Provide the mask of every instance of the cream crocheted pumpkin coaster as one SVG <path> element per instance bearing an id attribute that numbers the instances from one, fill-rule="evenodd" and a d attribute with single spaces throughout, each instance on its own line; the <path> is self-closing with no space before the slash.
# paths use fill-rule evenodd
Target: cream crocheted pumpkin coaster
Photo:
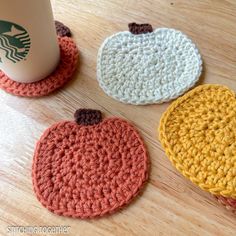
<path id="1" fill-rule="evenodd" d="M 171 105 L 163 115 L 160 122 L 159 131 L 159 137 L 167 155 L 177 169 L 186 177 L 203 189 L 210 192 L 215 195 L 219 195 L 227 197 L 236 198 L 236 107 L 235 93 L 226 87 L 219 85 L 203 85 L 196 88 L 174 102 Z"/>
<path id="2" fill-rule="evenodd" d="M 202 61 L 198 50 L 191 40 L 181 32 L 174 29 L 160 28 L 152 32 L 152 28 L 149 24 L 138 25 L 134 23 L 129 25 L 131 32 L 120 32 L 106 39 L 99 49 L 97 67 L 97 77 L 100 85 L 105 92 L 110 96 L 122 102 L 136 105 L 158 103 L 166 102 L 179 96 L 193 86 L 199 78 L 202 70 Z"/>

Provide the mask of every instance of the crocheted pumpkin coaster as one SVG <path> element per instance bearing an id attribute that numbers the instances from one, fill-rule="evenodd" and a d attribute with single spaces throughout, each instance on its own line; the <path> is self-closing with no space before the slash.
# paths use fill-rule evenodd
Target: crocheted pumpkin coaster
<path id="1" fill-rule="evenodd" d="M 167 155 L 177 169 L 187 178 L 204 190 L 208 191 L 215 195 L 236 198 L 236 163 L 235 159 L 236 153 L 236 102 L 234 92 L 223 86 L 210 84 L 199 86 L 188 93 L 174 102 L 173 102 L 161 118 L 159 129 L 159 137 Z"/>
<path id="2" fill-rule="evenodd" d="M 64 121 L 54 124 L 44 132 L 37 144 L 34 155 L 32 173 L 34 190 L 39 201 L 49 210 L 57 214 L 67 216 L 81 218 L 91 218 L 101 216 L 116 211 L 127 204 L 138 194 L 148 177 L 148 159 L 147 152 L 141 139 L 135 128 L 126 121 L 119 118 L 109 118 L 102 121 L 101 112 L 95 110 L 80 109 L 75 114 L 75 122 L 71 121 Z"/>
<path id="3" fill-rule="evenodd" d="M 60 60 L 59 64 L 54 72 L 46 78 L 36 82 L 30 83 L 22 83 L 12 80 L 7 76 L 0 70 L 0 88 L 11 94 L 19 96 L 28 97 L 36 97 L 48 95 L 50 93 L 63 86 L 67 82 L 69 81 L 73 74 L 76 69 L 77 64 L 78 60 L 78 50 L 74 41 L 70 38 L 65 36 L 71 36 L 70 29 L 60 22 L 55 20 L 55 24 L 58 36 L 63 36 L 58 38 L 59 42 L 60 50 Z"/>
<path id="4" fill-rule="evenodd" d="M 221 204 L 228 210 L 233 211 L 231 212 L 236 213 L 236 199 L 231 198 L 227 198 L 220 196 L 216 196 L 217 201 Z"/>
<path id="5" fill-rule="evenodd" d="M 197 48 L 189 38 L 181 32 L 174 29 L 160 28 L 153 31 L 151 25 L 147 24 L 139 24 L 131 23 L 129 27 L 130 32 L 126 31 L 117 33 L 106 39 L 99 49 L 97 67 L 97 77 L 100 85 L 105 92 L 110 96 L 122 102 L 136 105 L 158 103 L 166 102 L 179 96 L 193 86 L 199 78 L 202 70 L 202 60 Z"/>

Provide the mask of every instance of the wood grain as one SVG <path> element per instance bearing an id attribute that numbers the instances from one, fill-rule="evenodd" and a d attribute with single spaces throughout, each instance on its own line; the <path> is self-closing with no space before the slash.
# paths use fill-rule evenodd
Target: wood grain
<path id="1" fill-rule="evenodd" d="M 34 99 L 30 99 L 15 97 L 0 91 L 0 225 L 0 235 L 7 235 L 6 228 L 10 225 L 70 225 L 70 235 L 88 236 L 107 235 L 138 235 L 143 236 L 152 235 L 215 235 L 236 235 L 236 217 L 219 205 L 209 194 L 204 192 L 182 177 L 172 166 L 166 157 L 157 138 L 157 128 L 160 117 L 169 104 L 141 106 L 125 105 L 110 98 L 100 89 L 96 80 L 96 59 L 98 48 L 105 38 L 118 31 L 127 30 L 127 24 L 134 21 L 141 23 L 150 23 L 155 27 L 171 27 L 184 31 L 198 46 L 204 59 L 204 72 L 199 83 L 217 83 L 226 85 L 236 91 L 236 0 L 230 0 L 148 0 L 144 1 L 126 0 L 101 0 L 97 1 L 89 0 L 53 0 L 53 7 L 55 19 L 62 21 L 72 29 L 75 40 L 80 50 L 80 64 L 77 72 L 72 81 L 62 89 L 46 97 Z M 100 109 L 108 116 L 118 116 L 132 121 L 140 131 L 148 147 L 152 166 L 149 181 L 142 195 L 129 206 L 118 213 L 108 217 L 96 220 L 78 220 L 57 216 L 47 211 L 37 200 L 32 190 L 31 177 L 31 171 L 32 159 L 35 143 L 45 128 L 62 119 L 72 119 L 74 110 L 84 107 Z"/>

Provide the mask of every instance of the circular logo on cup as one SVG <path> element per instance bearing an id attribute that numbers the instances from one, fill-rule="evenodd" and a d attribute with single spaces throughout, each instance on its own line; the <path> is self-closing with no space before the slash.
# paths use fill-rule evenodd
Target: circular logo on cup
<path id="1" fill-rule="evenodd" d="M 3 51 L 4 54 L 1 54 L 7 59 L 15 63 L 24 59 L 25 59 L 29 51 L 31 42 L 30 43 L 30 38 L 28 32 L 22 27 L 14 23 L 0 20 L 0 51 Z M 2 59 L 0 56 L 0 62 L 2 62 L 3 57 Z"/>

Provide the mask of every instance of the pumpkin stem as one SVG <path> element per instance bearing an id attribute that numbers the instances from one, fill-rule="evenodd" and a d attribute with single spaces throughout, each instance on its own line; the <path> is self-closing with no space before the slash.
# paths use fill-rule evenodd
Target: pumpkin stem
<path id="1" fill-rule="evenodd" d="M 101 111 L 97 110 L 89 109 L 79 109 L 75 112 L 74 116 L 76 123 L 80 125 L 85 125 L 85 126 L 97 124 L 101 122 L 102 120 L 102 115 Z"/>
<path id="2" fill-rule="evenodd" d="M 58 21 L 55 21 L 55 24 L 57 35 L 61 37 L 66 37 L 64 36 L 71 37 L 72 35 L 70 29 L 62 23 Z"/>
<path id="3" fill-rule="evenodd" d="M 143 34 L 153 32 L 153 29 L 151 24 L 142 24 L 130 23 L 128 24 L 129 30 L 132 34 Z"/>

